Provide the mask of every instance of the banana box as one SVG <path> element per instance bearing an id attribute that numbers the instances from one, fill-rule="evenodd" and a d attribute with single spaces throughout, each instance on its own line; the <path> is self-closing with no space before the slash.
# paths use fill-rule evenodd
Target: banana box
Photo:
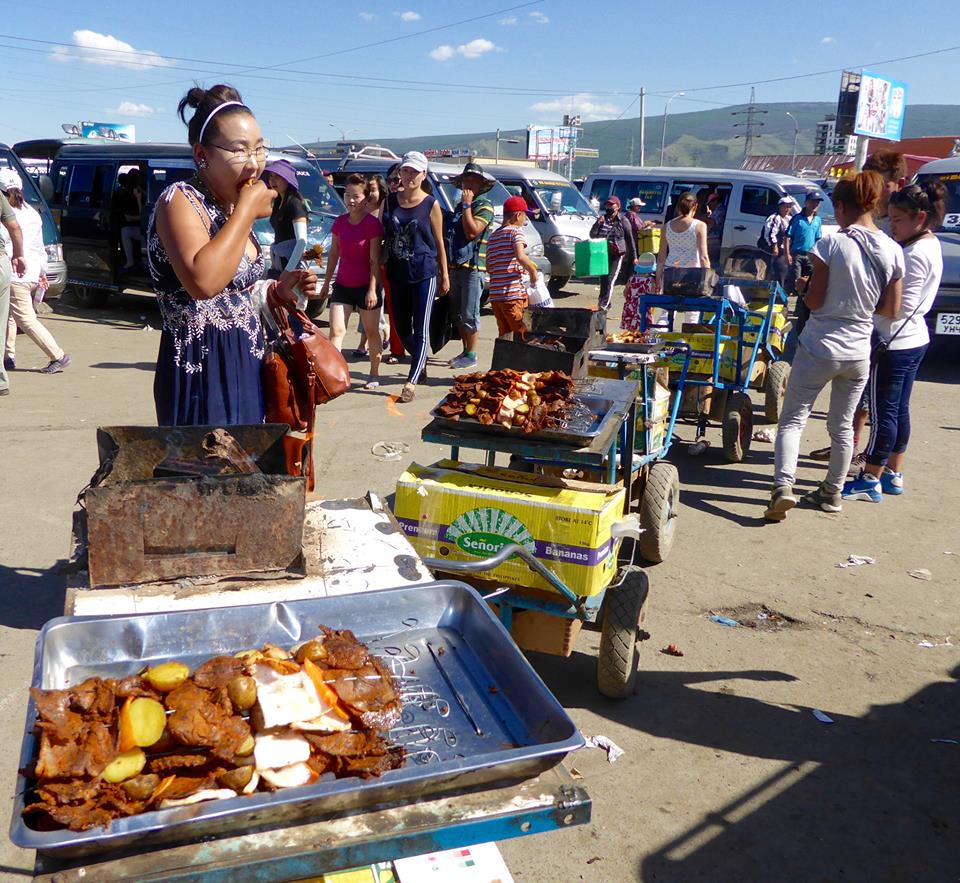
<path id="1" fill-rule="evenodd" d="M 623 488 L 545 478 L 508 470 L 444 460 L 432 466 L 411 465 L 398 480 L 394 508 L 396 519 L 420 556 L 455 561 L 472 561 L 490 557 L 510 542 L 528 549 L 578 596 L 596 595 L 610 583 L 616 571 L 616 544 L 611 535 L 611 526 L 623 518 Z M 552 590 L 552 586 L 516 556 L 482 577 L 512 585 Z"/>

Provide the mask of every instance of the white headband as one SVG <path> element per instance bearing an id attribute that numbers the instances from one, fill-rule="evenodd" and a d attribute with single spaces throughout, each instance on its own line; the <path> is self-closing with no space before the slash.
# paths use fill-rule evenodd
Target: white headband
<path id="1" fill-rule="evenodd" d="M 225 108 L 232 106 L 237 106 L 246 107 L 241 101 L 226 101 L 217 106 L 209 113 L 200 130 L 198 138 L 198 143 L 202 143 L 202 141 L 206 127 L 217 113 Z"/>

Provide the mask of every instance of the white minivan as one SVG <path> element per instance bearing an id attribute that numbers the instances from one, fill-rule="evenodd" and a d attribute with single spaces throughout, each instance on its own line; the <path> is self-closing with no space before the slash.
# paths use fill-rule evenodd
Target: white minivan
<path id="1" fill-rule="evenodd" d="M 941 244 L 943 256 L 943 273 L 939 290 L 931 310 L 927 315 L 927 323 L 936 335 L 960 335 L 960 157 L 950 157 L 925 164 L 918 170 L 916 182 L 921 184 L 938 179 L 946 188 L 948 192 L 945 217 L 941 225 L 935 232 Z"/>
<path id="2" fill-rule="evenodd" d="M 814 192 L 823 199 L 819 213 L 823 220 L 824 234 L 836 229 L 831 200 L 815 182 L 787 175 L 731 169 L 669 167 L 603 166 L 585 180 L 583 191 L 586 196 L 602 205 L 609 195 L 617 195 L 625 208 L 630 198 L 639 197 L 645 202 L 640 215 L 659 224 L 672 219 L 676 202 L 683 193 L 691 191 L 697 196 L 702 211 L 711 193 L 717 193 L 721 198 L 719 224 L 710 225 L 709 245 L 711 261 L 715 267 L 722 268 L 727 260 L 755 253 L 765 219 L 777 210 L 778 201 L 784 196 L 792 196 L 800 209 L 808 193 Z"/>
<path id="3" fill-rule="evenodd" d="M 484 166 L 484 170 L 495 176 L 510 194 L 522 196 L 530 206 L 539 210 L 539 215 L 533 218 L 533 224 L 542 239 L 545 257 L 550 261 L 551 271 L 549 287 L 555 292 L 560 291 L 574 275 L 574 251 L 577 242 L 589 238 L 589 232 L 597 217 L 597 212 L 571 182 L 558 173 L 531 166 L 504 164 L 489 164 Z"/>

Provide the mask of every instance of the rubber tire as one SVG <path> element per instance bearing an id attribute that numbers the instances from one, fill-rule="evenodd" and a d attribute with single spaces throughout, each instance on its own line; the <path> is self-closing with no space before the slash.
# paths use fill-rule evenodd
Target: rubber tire
<path id="1" fill-rule="evenodd" d="M 765 416 L 768 422 L 774 424 L 778 424 L 782 411 L 783 401 L 790 373 L 790 365 L 782 360 L 768 363 L 764 388 L 765 397 L 764 410 Z"/>
<path id="2" fill-rule="evenodd" d="M 722 431 L 723 449 L 725 455 L 730 462 L 741 462 L 747 455 L 751 446 L 753 427 L 752 403 L 748 395 L 742 392 L 731 392 L 728 398 L 726 414 L 724 416 Z"/>
<path id="3" fill-rule="evenodd" d="M 551 295 L 556 295 L 566 286 L 569 281 L 570 277 L 563 277 L 551 276 L 551 277 L 547 285 L 549 291 Z"/>
<path id="4" fill-rule="evenodd" d="M 640 568 L 632 565 L 625 568 L 626 574 L 622 582 L 617 588 L 609 589 L 604 600 L 604 610 L 597 664 L 597 684 L 600 693 L 609 699 L 623 699 L 634 693 L 639 659 L 639 625 L 645 618 L 649 584 L 646 573 Z"/>
<path id="5" fill-rule="evenodd" d="M 111 292 L 108 290 L 79 285 L 72 286 L 72 290 L 79 305 L 87 309 L 94 309 L 101 308 L 106 306 L 110 297 Z"/>
<path id="6" fill-rule="evenodd" d="M 658 461 L 651 466 L 639 507 L 640 526 L 644 529 L 638 543 L 638 549 L 645 561 L 655 564 L 663 562 L 668 557 L 674 541 L 680 490 L 680 482 L 677 468 L 671 463 Z"/>

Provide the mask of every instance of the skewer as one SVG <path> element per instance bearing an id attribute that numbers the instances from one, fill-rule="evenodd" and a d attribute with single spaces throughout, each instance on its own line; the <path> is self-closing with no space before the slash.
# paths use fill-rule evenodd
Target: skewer
<path id="1" fill-rule="evenodd" d="M 452 692 L 459 705 L 479 737 L 484 737 L 484 733 L 470 711 L 463 696 L 453 683 L 451 679 L 441 664 L 439 656 L 434 650 L 431 644 L 428 641 L 426 645 L 432 657 L 437 668 L 441 674 L 444 680 Z"/>

